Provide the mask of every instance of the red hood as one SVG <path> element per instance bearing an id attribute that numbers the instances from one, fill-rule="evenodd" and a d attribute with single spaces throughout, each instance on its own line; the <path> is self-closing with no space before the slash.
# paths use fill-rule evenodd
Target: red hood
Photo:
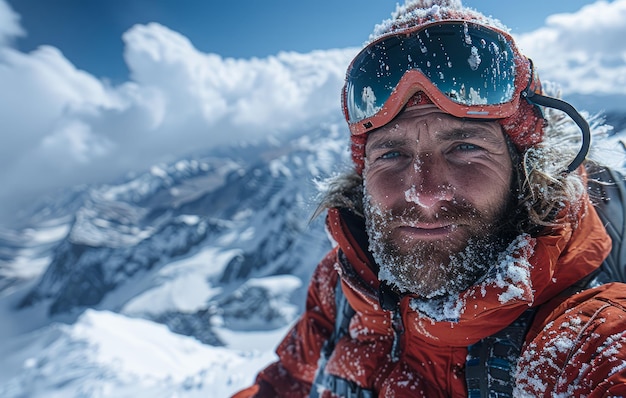
<path id="1" fill-rule="evenodd" d="M 406 296 L 401 299 L 400 306 L 407 328 L 415 329 L 410 335 L 423 341 L 408 342 L 408 344 L 422 344 L 426 342 L 439 345 L 456 346 L 467 346 L 496 332 L 512 322 L 528 308 L 544 303 L 598 268 L 611 249 L 611 241 L 593 207 L 585 197 L 585 206 L 581 206 L 575 228 L 568 222 L 561 226 L 548 228 L 538 237 L 525 236 L 518 238 L 518 249 L 512 252 L 509 270 L 468 289 L 459 295 L 458 317 L 452 320 L 436 321 L 423 314 L 415 305 L 414 296 Z M 383 324 L 387 315 L 380 310 L 378 295 L 379 282 L 371 264 L 371 259 L 350 230 L 351 225 L 337 208 L 328 211 L 327 225 L 333 237 L 346 256 L 352 267 L 343 264 L 339 270 L 342 276 L 343 289 L 351 305 L 357 310 L 371 317 L 378 316 Z"/>

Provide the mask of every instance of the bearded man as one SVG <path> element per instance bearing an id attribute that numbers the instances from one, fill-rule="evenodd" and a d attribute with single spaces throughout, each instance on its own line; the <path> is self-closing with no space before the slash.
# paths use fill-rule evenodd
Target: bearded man
<path id="1" fill-rule="evenodd" d="M 407 1 L 390 20 L 383 22 L 349 67 L 342 99 L 349 128 L 354 169 L 334 180 L 320 208 L 327 212 L 327 226 L 337 245 L 319 264 L 310 283 L 305 312 L 277 349 L 279 360 L 258 374 L 255 385 L 239 393 L 236 397 L 477 397 L 542 396 L 593 397 L 626 396 L 626 290 L 624 284 L 612 283 L 589 288 L 589 282 L 611 249 L 611 241 L 586 192 L 589 163 L 583 163 L 588 143 L 585 137 L 575 150 L 563 143 L 566 129 L 543 115 L 540 105 L 562 109 L 571 114 L 585 136 L 588 126 L 568 104 L 542 95 L 539 80 L 529 59 L 520 54 L 514 42 L 499 23 L 454 1 Z"/>

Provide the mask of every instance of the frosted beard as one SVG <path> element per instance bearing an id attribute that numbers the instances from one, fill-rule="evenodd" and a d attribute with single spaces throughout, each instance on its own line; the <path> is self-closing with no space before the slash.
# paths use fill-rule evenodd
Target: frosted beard
<path id="1" fill-rule="evenodd" d="M 433 241 L 423 241 L 408 248 L 397 243 L 393 236 L 393 228 L 389 227 L 399 223 L 410 224 L 418 220 L 422 222 L 431 222 L 435 220 L 428 220 L 419 207 L 405 202 L 402 209 L 381 210 L 378 206 L 372 204 L 371 198 L 366 193 L 364 200 L 366 227 L 369 238 L 369 248 L 379 268 L 379 279 L 402 293 L 412 293 L 425 298 L 433 298 L 458 294 L 476 283 L 496 261 L 500 253 L 504 251 L 514 235 L 507 226 L 511 225 L 507 215 L 512 207 L 506 202 L 498 206 L 492 207 L 488 214 L 484 214 L 465 202 L 446 203 L 437 214 L 436 221 L 450 221 L 456 224 L 464 224 L 471 235 L 464 240 L 444 239 Z"/>

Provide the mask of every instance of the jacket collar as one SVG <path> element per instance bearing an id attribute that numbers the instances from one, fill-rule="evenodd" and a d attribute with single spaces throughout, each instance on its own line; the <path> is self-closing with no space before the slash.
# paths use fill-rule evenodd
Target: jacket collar
<path id="1" fill-rule="evenodd" d="M 407 328 L 412 330 L 409 336 L 434 344 L 453 346 L 466 346 L 494 333 L 511 323 L 527 309 L 544 303 L 589 274 L 599 267 L 611 248 L 610 239 L 593 207 L 585 196 L 575 227 L 570 223 L 564 222 L 560 226 L 547 228 L 538 236 L 521 235 L 510 247 L 508 260 L 498 264 L 483 281 L 461 293 L 456 299 L 438 303 L 428 302 L 411 295 L 400 298 L 398 304 Z M 363 219 L 346 210 L 330 209 L 327 218 L 327 226 L 346 259 L 337 263 L 347 297 L 354 309 L 373 307 L 380 310 L 380 289 L 385 290 L 377 278 L 377 268 L 367 248 L 367 239 Z M 449 317 L 445 319 L 428 313 L 433 304 L 450 306 Z"/>

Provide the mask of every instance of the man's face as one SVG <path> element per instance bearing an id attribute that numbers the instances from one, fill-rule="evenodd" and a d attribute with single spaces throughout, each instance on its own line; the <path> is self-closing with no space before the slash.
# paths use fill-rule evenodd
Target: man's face
<path id="1" fill-rule="evenodd" d="M 435 106 L 404 111 L 394 121 L 370 134 L 365 148 L 366 160 L 364 174 L 366 224 L 370 241 L 370 248 L 380 268 L 379 277 L 400 290 L 428 297 L 463 291 L 487 270 L 495 255 L 503 249 L 500 229 L 511 199 L 512 164 L 507 145 L 499 123 L 491 121 L 469 121 L 456 118 L 441 112 Z"/>

